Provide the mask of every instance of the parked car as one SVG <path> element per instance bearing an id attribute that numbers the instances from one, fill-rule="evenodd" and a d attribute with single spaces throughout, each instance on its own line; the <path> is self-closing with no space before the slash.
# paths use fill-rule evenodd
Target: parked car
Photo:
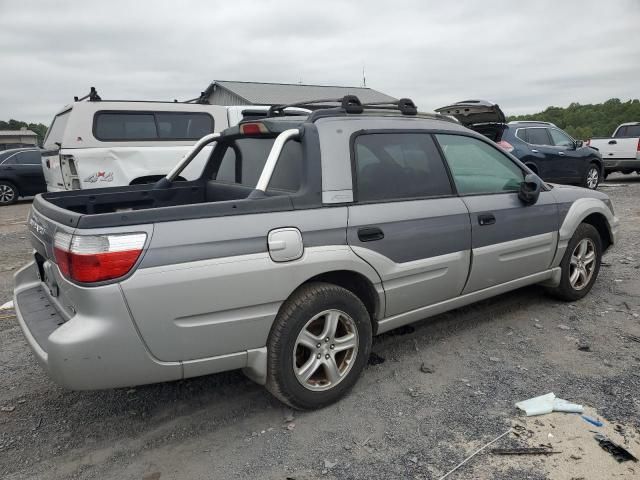
<path id="1" fill-rule="evenodd" d="M 254 118 L 267 115 L 269 106 L 225 106 L 193 103 L 134 101 L 116 101 L 102 100 L 93 89 L 91 94 L 83 99 L 65 107 L 55 116 L 44 140 L 43 168 L 49 191 L 59 191 L 151 183 L 166 175 L 200 138 L 210 133 L 221 131 L 247 117 Z M 183 172 L 182 179 L 191 180 L 198 178 L 210 151 L 210 146 Z"/>
<path id="2" fill-rule="evenodd" d="M 37 148 L 22 148 L 5 150 L 0 152 L 0 206 L 14 203 L 20 197 L 30 196 L 47 191 L 42 169 L 41 162 L 41 151 Z"/>
<path id="3" fill-rule="evenodd" d="M 618 126 L 611 137 L 595 137 L 587 141 L 588 145 L 599 150 L 604 160 L 605 175 L 615 172 L 621 172 L 624 174 L 629 174 L 635 172 L 640 174 L 640 122 L 631 122 L 629 123 L 624 123 Z"/>
<path id="4" fill-rule="evenodd" d="M 596 281 L 603 252 L 615 242 L 618 223 L 607 195 L 582 188 L 546 185 L 522 163 L 483 136 L 446 117 L 419 113 L 411 100 L 400 100 L 396 106 L 362 106 L 356 97 L 347 96 L 339 108 L 317 110 L 307 117 L 278 116 L 252 121 L 203 138 L 167 176 L 155 184 L 37 195 L 27 221 L 35 258 L 15 275 L 14 303 L 18 320 L 35 355 L 54 380 L 71 389 L 99 389 L 168 381 L 239 368 L 290 406 L 306 410 L 335 402 L 353 386 L 367 363 L 373 335 L 530 284 L 543 283 L 557 296 L 570 301 L 584 297 Z M 175 181 L 201 150 L 216 142 L 199 179 L 191 181 Z"/>
<path id="5" fill-rule="evenodd" d="M 545 181 L 582 186 L 591 189 L 597 188 L 603 176 L 603 164 L 600 152 L 584 144 L 582 140 L 576 140 L 552 123 L 533 121 L 521 121 L 505 123 L 506 119 L 499 106 L 482 100 L 468 100 L 437 109 L 439 113 L 455 117 L 464 125 L 483 134 L 495 142 L 503 149 L 519 159 Z"/>

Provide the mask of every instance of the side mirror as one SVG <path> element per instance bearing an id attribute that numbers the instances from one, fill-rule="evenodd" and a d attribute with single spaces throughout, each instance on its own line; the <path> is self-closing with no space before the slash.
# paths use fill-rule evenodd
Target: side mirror
<path id="1" fill-rule="evenodd" d="M 581 148 L 584 144 L 585 143 L 581 140 L 576 140 L 575 143 L 575 148 Z"/>
<path id="2" fill-rule="evenodd" d="M 527 174 L 524 179 L 520 186 L 518 193 L 518 198 L 526 205 L 532 205 L 536 203 L 539 197 L 540 193 L 542 189 L 542 182 L 536 175 L 532 174 Z"/>

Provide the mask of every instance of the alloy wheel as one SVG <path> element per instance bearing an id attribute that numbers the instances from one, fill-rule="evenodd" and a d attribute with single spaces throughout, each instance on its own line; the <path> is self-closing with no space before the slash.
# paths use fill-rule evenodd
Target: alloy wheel
<path id="1" fill-rule="evenodd" d="M 3 185 L 0 185 L 0 204 L 6 204 L 10 203 L 14 200 L 15 196 L 15 192 L 13 188 L 10 186 L 5 184 L 1 184 Z"/>
<path id="2" fill-rule="evenodd" d="M 293 366 L 295 375 L 298 381 L 306 388 L 313 391 L 321 391 L 331 389 L 345 378 L 354 364 L 358 351 L 359 338 L 355 321 L 344 312 L 334 309 L 330 309 L 317 314 L 310 320 L 306 324 L 298 334 L 293 351 Z"/>
<path id="3" fill-rule="evenodd" d="M 587 187 L 590 189 L 594 189 L 598 186 L 599 178 L 599 173 L 597 168 L 595 167 L 591 167 L 593 168 L 590 168 L 587 174 Z"/>
<path id="4" fill-rule="evenodd" d="M 596 250 L 594 242 L 588 238 L 583 238 L 576 246 L 571 257 L 569 271 L 569 281 L 573 289 L 577 290 L 581 290 L 589 284 L 595 270 L 596 264 Z"/>

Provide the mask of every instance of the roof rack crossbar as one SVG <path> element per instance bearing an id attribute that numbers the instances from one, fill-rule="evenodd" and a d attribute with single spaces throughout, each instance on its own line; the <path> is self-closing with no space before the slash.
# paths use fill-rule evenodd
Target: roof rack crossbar
<path id="1" fill-rule="evenodd" d="M 322 103 L 336 103 L 341 105 L 335 109 L 348 113 L 357 114 L 361 113 L 366 109 L 391 110 L 398 110 L 404 115 L 416 115 L 418 111 L 416 106 L 412 100 L 407 98 L 403 98 L 397 101 L 368 103 L 363 104 L 356 95 L 347 95 L 341 98 L 322 99 L 298 102 L 289 104 L 277 105 L 270 107 L 267 117 L 280 116 L 284 115 L 284 110 L 289 107 L 302 107 Z"/>

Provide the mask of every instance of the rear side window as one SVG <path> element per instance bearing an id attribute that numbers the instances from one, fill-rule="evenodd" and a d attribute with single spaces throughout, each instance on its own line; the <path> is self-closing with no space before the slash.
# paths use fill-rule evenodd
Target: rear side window
<path id="1" fill-rule="evenodd" d="M 497 149 L 476 138 L 458 135 L 446 134 L 438 134 L 436 137 L 446 158 L 455 181 L 458 192 L 464 195 L 501 193 L 517 191 L 524 178 L 523 172 L 512 160 Z"/>
<path id="2" fill-rule="evenodd" d="M 94 117 L 94 136 L 100 141 L 131 141 L 140 140 L 144 141 L 165 140 L 197 140 L 212 132 L 214 126 L 213 119 L 208 113 L 168 112 L 97 112 Z"/>
<path id="3" fill-rule="evenodd" d="M 26 165 L 41 165 L 41 157 L 40 152 L 36 151 L 25 151 L 27 152 L 22 152 L 18 154 L 14 157 L 17 164 Z"/>
<path id="4" fill-rule="evenodd" d="M 229 144 L 226 149 L 215 178 L 218 181 L 240 184 L 251 187 L 255 187 L 264 167 L 265 163 L 274 141 L 274 138 L 241 138 Z"/>
<path id="5" fill-rule="evenodd" d="M 419 133 L 373 133 L 360 135 L 355 139 L 354 146 L 356 178 L 357 201 L 370 202 L 397 199 L 444 196 L 452 195 L 452 189 L 446 169 L 431 135 Z"/>
<path id="6" fill-rule="evenodd" d="M 527 142 L 534 145 L 552 145 L 550 137 L 546 128 L 526 128 Z"/>

